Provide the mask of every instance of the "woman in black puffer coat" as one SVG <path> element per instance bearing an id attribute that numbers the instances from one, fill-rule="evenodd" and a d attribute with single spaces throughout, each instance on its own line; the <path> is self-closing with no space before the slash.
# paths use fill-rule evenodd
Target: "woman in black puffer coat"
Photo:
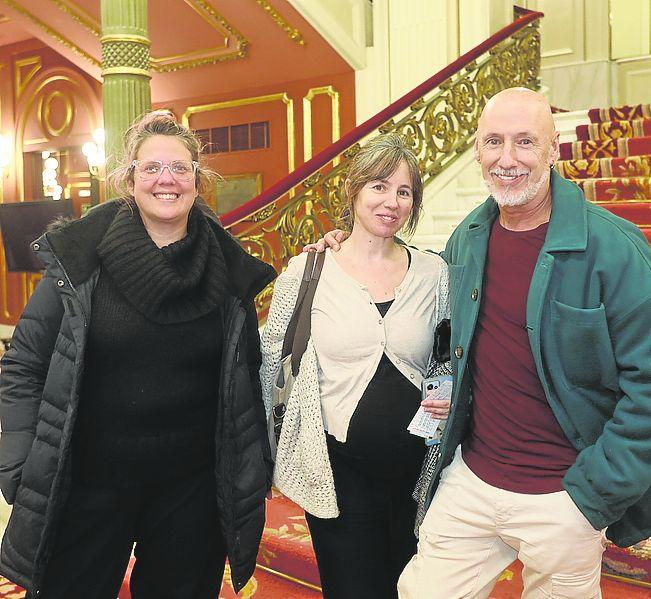
<path id="1" fill-rule="evenodd" d="M 114 184 L 124 184 L 126 199 L 102 204 L 78 220 L 50 230 L 32 245 L 47 268 L 15 330 L 11 348 L 2 359 L 0 381 L 0 488 L 13 509 L 0 552 L 0 572 L 41 599 L 115 599 L 135 543 L 136 563 L 130 580 L 133 599 L 214 599 L 221 584 L 225 558 L 229 558 L 233 586 L 239 591 L 252 574 L 264 523 L 264 500 L 270 486 L 271 463 L 258 375 L 260 360 L 258 330 L 253 298 L 276 276 L 272 268 L 247 254 L 223 228 L 197 194 L 205 173 L 200 166 L 200 141 L 166 111 L 154 111 L 135 122 L 126 135 L 126 161 L 114 174 Z"/>

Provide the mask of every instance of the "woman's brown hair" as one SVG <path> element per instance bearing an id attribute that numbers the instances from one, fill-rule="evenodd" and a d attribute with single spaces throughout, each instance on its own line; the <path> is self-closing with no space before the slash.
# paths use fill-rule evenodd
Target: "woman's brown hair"
<path id="1" fill-rule="evenodd" d="M 370 182 L 389 178 L 397 169 L 401 162 L 406 163 L 411 183 L 413 204 L 411 212 L 405 226 L 405 233 L 412 234 L 415 230 L 421 213 L 422 205 L 423 185 L 418 160 L 402 136 L 396 133 L 388 133 L 377 136 L 366 143 L 353 158 L 350 164 L 344 184 L 345 196 L 348 205 L 341 217 L 343 225 L 351 231 L 354 221 L 354 203 L 357 196 L 364 186 Z"/>

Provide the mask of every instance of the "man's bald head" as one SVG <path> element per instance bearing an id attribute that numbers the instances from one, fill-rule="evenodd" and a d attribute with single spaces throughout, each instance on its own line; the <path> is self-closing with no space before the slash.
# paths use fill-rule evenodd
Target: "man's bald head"
<path id="1" fill-rule="evenodd" d="M 478 132 L 488 119 L 490 123 L 491 116 L 500 112 L 508 112 L 512 114 L 526 113 L 530 119 L 535 120 L 538 126 L 552 137 L 556 131 L 550 104 L 542 94 L 523 87 L 515 87 L 502 90 L 488 100 L 481 114 L 478 124 Z"/>

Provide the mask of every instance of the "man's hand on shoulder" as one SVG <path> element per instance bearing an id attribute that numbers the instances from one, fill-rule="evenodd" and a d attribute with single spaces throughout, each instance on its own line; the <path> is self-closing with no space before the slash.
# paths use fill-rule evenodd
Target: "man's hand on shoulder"
<path id="1" fill-rule="evenodd" d="M 324 237 L 320 239 L 315 243 L 304 246 L 302 251 L 305 252 L 315 250 L 319 253 L 325 251 L 326 247 L 330 247 L 334 251 L 338 251 L 340 248 L 340 244 L 349 237 L 350 233 L 342 230 L 336 229 L 326 233 Z"/>

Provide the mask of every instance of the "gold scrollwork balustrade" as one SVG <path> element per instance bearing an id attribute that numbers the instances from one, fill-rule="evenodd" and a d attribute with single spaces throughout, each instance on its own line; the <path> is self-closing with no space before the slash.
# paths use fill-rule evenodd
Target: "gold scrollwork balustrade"
<path id="1" fill-rule="evenodd" d="M 372 133 L 396 132 L 404 136 L 419 159 L 425 186 L 473 145 L 478 118 L 487 100 L 502 89 L 519 86 L 535 89 L 540 88 L 540 38 L 537 19 L 463 66 L 459 70 Z M 323 167 L 310 174 L 292 189 L 293 198 L 289 192 L 227 226 L 249 252 L 274 266 L 280 273 L 291 257 L 299 253 L 304 245 L 313 242 L 338 223 L 346 204 L 342 184 L 351 158 L 359 150 L 361 139 Z M 270 302 L 273 288 L 270 284 L 256 299 L 259 315 L 264 318 Z"/>

